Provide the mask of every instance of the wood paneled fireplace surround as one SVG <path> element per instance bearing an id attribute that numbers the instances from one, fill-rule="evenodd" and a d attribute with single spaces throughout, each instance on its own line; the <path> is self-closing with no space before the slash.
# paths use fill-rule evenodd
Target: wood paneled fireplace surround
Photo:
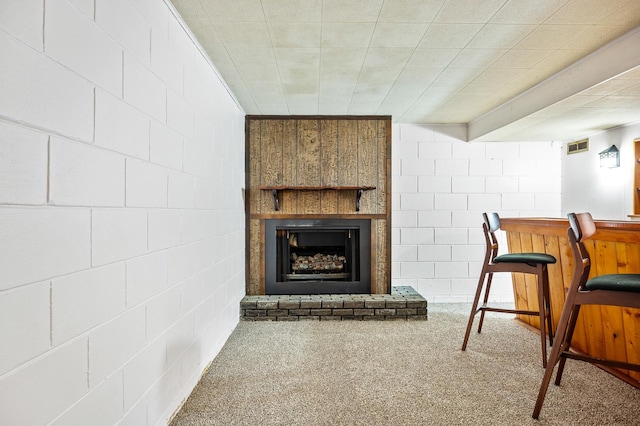
<path id="1" fill-rule="evenodd" d="M 246 295 L 383 294 L 391 294 L 390 265 L 390 183 L 391 119 L 387 116 L 246 116 L 246 126 L 247 282 Z"/>

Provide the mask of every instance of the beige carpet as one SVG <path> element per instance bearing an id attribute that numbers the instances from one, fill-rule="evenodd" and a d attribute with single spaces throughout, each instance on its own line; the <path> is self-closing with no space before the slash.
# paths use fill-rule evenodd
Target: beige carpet
<path id="1" fill-rule="evenodd" d="M 171 424 L 175 426 L 188 425 L 640 425 L 640 391 L 593 366 L 568 360 L 561 387 L 551 385 L 539 421 L 533 420 L 531 415 L 543 372 L 541 364 L 538 335 L 517 324 L 509 315 L 492 314 L 485 322 L 482 334 L 472 333 L 467 352 L 460 351 L 469 305 L 429 304 L 429 321 L 364 322 L 360 321 L 325 322 L 241 322 L 192 394 Z"/>

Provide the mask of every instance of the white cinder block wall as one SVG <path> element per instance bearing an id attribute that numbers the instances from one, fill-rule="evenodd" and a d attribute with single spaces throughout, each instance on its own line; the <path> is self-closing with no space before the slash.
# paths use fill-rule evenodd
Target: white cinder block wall
<path id="1" fill-rule="evenodd" d="M 215 356 L 239 320 L 239 301 L 244 294 L 244 114 L 163 0 L 0 0 L 0 291 L 0 425 L 113 425 L 164 424 L 194 387 L 207 363 Z"/>
<path id="2" fill-rule="evenodd" d="M 430 302 L 469 302 L 473 300 L 485 250 L 484 237 L 482 231 L 482 212 L 495 211 L 504 217 L 559 217 L 561 209 L 561 144 L 549 142 L 463 142 L 465 135 L 463 126 L 423 126 L 407 124 L 397 124 L 393 126 L 392 167 L 393 208 L 392 213 L 392 286 L 411 285 Z M 509 274 L 497 274 L 492 284 L 491 297 L 493 301 L 513 302 L 513 293 Z M 503 234 L 501 250 L 506 250 L 506 240 Z"/>

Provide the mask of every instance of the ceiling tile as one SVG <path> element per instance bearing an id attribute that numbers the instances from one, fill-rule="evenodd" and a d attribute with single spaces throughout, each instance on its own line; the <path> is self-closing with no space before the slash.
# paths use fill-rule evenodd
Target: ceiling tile
<path id="1" fill-rule="evenodd" d="M 278 65 L 281 69 L 289 67 L 308 67 L 319 68 L 320 62 L 320 48 L 274 48 L 274 51 Z"/>
<path id="2" fill-rule="evenodd" d="M 413 49 L 401 48 L 371 48 L 368 49 L 366 58 L 364 64 L 367 67 L 403 67 L 407 62 L 413 53 Z"/>
<path id="3" fill-rule="evenodd" d="M 629 87 L 629 81 L 621 78 L 618 78 L 606 81 L 592 87 L 580 93 L 583 95 L 603 96 L 610 95 L 617 95 L 622 90 Z"/>
<path id="4" fill-rule="evenodd" d="M 324 70 L 350 70 L 354 69 L 358 71 L 361 69 L 367 54 L 367 48 L 355 48 L 343 47 L 341 48 L 321 48 L 321 68 Z"/>
<path id="5" fill-rule="evenodd" d="M 421 48 L 464 48 L 482 28 L 482 24 L 437 24 L 435 23 L 430 25 L 419 46 Z"/>
<path id="6" fill-rule="evenodd" d="M 640 25 L 640 9 L 638 6 L 637 0 L 630 0 L 627 4 L 619 9 L 615 12 L 609 15 L 600 21 L 600 24 L 605 25 L 621 25 L 627 28 L 631 26 L 634 27 Z"/>
<path id="7" fill-rule="evenodd" d="M 289 23 L 275 22 L 269 25 L 269 30 L 274 47 L 319 47 L 321 40 L 321 24 L 317 23 Z"/>
<path id="8" fill-rule="evenodd" d="M 507 53 L 508 51 L 504 49 L 467 48 L 462 50 L 450 64 L 450 67 L 461 68 L 474 68 L 481 72 Z"/>
<path id="9" fill-rule="evenodd" d="M 464 86 L 478 76 L 481 70 L 474 68 L 454 68 L 448 67 L 437 77 L 434 83 L 440 85 L 456 85 L 460 87 Z"/>
<path id="10" fill-rule="evenodd" d="M 368 47 L 376 25 L 372 23 L 353 23 L 348 24 L 342 23 L 322 23 L 322 47 Z"/>
<path id="11" fill-rule="evenodd" d="M 195 24 L 192 31 L 198 40 L 201 45 L 218 45 L 222 46 L 223 42 L 216 31 L 211 31 L 208 20 L 197 19 L 193 21 Z"/>
<path id="12" fill-rule="evenodd" d="M 444 70 L 444 67 L 405 67 L 402 71 L 397 80 L 399 82 L 409 82 L 418 84 L 425 83 L 430 83 L 435 80 L 440 73 Z"/>
<path id="13" fill-rule="evenodd" d="M 238 72 L 239 74 L 245 82 L 254 81 L 258 81 L 262 84 L 269 83 L 267 82 L 272 81 L 279 82 L 280 78 L 280 73 L 277 67 L 268 67 L 257 65 L 253 67 L 242 67 Z M 253 86 L 254 89 L 258 87 Z"/>
<path id="14" fill-rule="evenodd" d="M 321 97 L 326 96 L 330 96 L 334 98 L 334 101 L 338 101 L 340 99 L 344 99 L 348 102 L 352 94 L 356 87 L 357 79 L 353 79 L 352 81 L 347 81 L 337 82 L 333 81 L 323 82 L 321 79 L 320 86 L 320 90 L 319 92 Z"/>
<path id="15" fill-rule="evenodd" d="M 599 0 L 570 0 L 548 19 L 547 23 L 560 24 L 596 24 L 628 3 L 628 0 L 609 0 L 605 1 Z"/>
<path id="16" fill-rule="evenodd" d="M 589 26 L 578 33 L 561 48 L 566 49 L 576 49 L 590 52 L 595 50 L 604 44 L 622 35 L 626 32 L 624 27 L 616 26 Z"/>
<path id="17" fill-rule="evenodd" d="M 320 22 L 322 14 L 322 0 L 261 0 L 262 7 L 267 20 L 278 22 Z"/>
<path id="18" fill-rule="evenodd" d="M 474 85 L 486 85 L 490 86 L 503 85 L 509 82 L 513 78 L 517 75 L 523 71 L 521 69 L 509 68 L 501 68 L 491 67 L 480 74 L 469 84 Z"/>
<path id="19" fill-rule="evenodd" d="M 389 96 L 402 96 L 411 95 L 416 97 L 425 90 L 426 90 L 431 82 L 415 83 L 416 82 L 406 83 L 396 81 L 390 90 Z"/>
<path id="20" fill-rule="evenodd" d="M 428 25 L 422 24 L 392 23 L 380 23 L 376 25 L 373 36 L 370 42 L 370 47 L 414 47 L 418 45 L 426 31 Z"/>
<path id="21" fill-rule="evenodd" d="M 442 23 L 479 23 L 483 24 L 487 23 L 506 2 L 506 0 L 484 0 L 481 7 L 475 2 L 470 2 L 467 0 L 447 0 L 435 18 L 433 22 Z"/>
<path id="22" fill-rule="evenodd" d="M 226 49 L 230 56 L 233 62 L 237 66 L 246 66 L 250 67 L 258 65 L 268 67 L 277 66 L 273 49 L 266 47 L 256 47 L 232 46 Z"/>
<path id="23" fill-rule="evenodd" d="M 534 30 L 536 26 L 530 25 L 508 25 L 486 24 L 470 42 L 468 47 L 483 48 L 510 48 L 514 46 L 520 41 Z"/>
<path id="24" fill-rule="evenodd" d="M 245 0 L 241 1 L 233 0 L 226 0 L 204 1 L 197 0 L 204 8 L 209 18 L 214 22 L 229 21 L 264 21 L 265 18 L 261 4 L 261 0 Z M 182 12 L 181 8 L 176 8 Z"/>
<path id="25" fill-rule="evenodd" d="M 288 101 L 293 99 L 297 99 L 296 102 L 302 102 L 302 99 L 315 99 L 317 104 L 318 81 L 306 81 L 296 80 L 291 82 L 283 82 L 283 90 Z"/>
<path id="26" fill-rule="evenodd" d="M 226 22 L 216 24 L 216 28 L 222 42 L 226 46 L 271 46 L 271 42 L 269 33 L 266 22 L 236 22 L 232 23 Z"/>
<path id="27" fill-rule="evenodd" d="M 532 49 L 541 50 L 558 49 L 567 44 L 571 40 L 576 37 L 584 31 L 592 27 L 588 25 L 563 25 L 545 24 L 536 28 L 519 42 L 516 46 L 517 49 Z"/>
<path id="28" fill-rule="evenodd" d="M 462 49 L 430 49 L 420 48 L 415 50 L 414 54 L 410 59 L 407 66 L 416 67 L 445 67 L 454 59 L 461 50 Z"/>
<path id="29" fill-rule="evenodd" d="M 395 0 L 391 1 L 385 1 L 380 13 L 379 22 L 431 22 L 440 8 L 445 1 L 443 0 Z"/>
<path id="30" fill-rule="evenodd" d="M 186 19 L 192 20 L 207 19 L 206 12 L 201 3 L 200 0 L 172 0 L 177 9 L 179 9 L 182 17 Z M 94 4 L 94 1 L 90 2 Z"/>
<path id="31" fill-rule="evenodd" d="M 529 50 L 511 49 L 498 59 L 491 65 L 491 68 L 511 68 L 528 69 L 539 63 L 541 61 L 549 54 L 547 50 Z"/>
<path id="32" fill-rule="evenodd" d="M 497 12 L 490 20 L 491 23 L 510 24 L 540 24 L 545 21 L 567 2 L 567 0 L 538 0 L 534 1 L 528 0 L 508 0 Z"/>
<path id="33" fill-rule="evenodd" d="M 380 11 L 384 0 L 323 0 L 322 15 L 323 22 L 376 22 L 380 13 Z"/>
<path id="34" fill-rule="evenodd" d="M 381 86 L 389 86 L 384 90 L 388 90 L 392 85 L 394 80 L 395 80 L 402 70 L 402 68 L 374 67 L 364 67 L 360 74 L 358 83 L 364 82 L 370 84 L 377 84 Z"/>
<path id="35" fill-rule="evenodd" d="M 535 68 L 545 72 L 549 75 L 553 74 L 574 63 L 590 52 L 588 51 L 573 49 L 566 49 L 561 49 L 552 51 L 539 62 L 535 64 Z"/>

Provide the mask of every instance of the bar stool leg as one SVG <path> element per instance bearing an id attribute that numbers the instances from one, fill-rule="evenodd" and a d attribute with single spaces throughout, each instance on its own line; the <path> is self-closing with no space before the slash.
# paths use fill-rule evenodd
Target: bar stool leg
<path id="1" fill-rule="evenodd" d="M 536 276 L 537 282 L 538 297 L 539 323 L 540 336 L 541 340 L 542 358 L 542 363 L 544 369 L 547 365 L 546 331 L 546 323 L 547 317 L 545 313 L 546 312 L 545 307 L 546 303 L 544 287 L 545 283 L 544 276 L 544 272 L 543 265 L 539 265 L 539 272 Z"/>
<path id="2" fill-rule="evenodd" d="M 483 308 L 487 306 L 493 276 L 492 272 L 488 274 L 488 275 L 486 287 L 482 306 L 481 304 L 481 311 L 480 318 L 478 326 L 478 333 L 481 333 L 485 315 L 485 311 Z"/>
<path id="3" fill-rule="evenodd" d="M 549 280 L 548 275 L 548 269 L 547 265 L 544 265 L 544 272 L 543 276 L 544 280 L 543 285 L 543 294 L 546 312 L 547 320 L 547 335 L 549 342 L 550 348 L 553 344 L 554 336 L 553 327 L 552 310 L 550 300 Z"/>
<path id="4" fill-rule="evenodd" d="M 537 398 L 532 417 L 538 419 L 553 373 L 556 364 L 559 363 L 555 384 L 559 386 L 566 358 L 559 355 L 569 346 L 571 341 L 569 337 L 573 332 L 578 314 L 579 306 L 572 306 L 576 295 L 569 293 L 558 323 L 555 341 L 552 347 L 550 355 Z"/>
<path id="5" fill-rule="evenodd" d="M 475 315 L 477 312 L 477 308 L 480 297 L 484 284 L 485 276 L 487 275 L 486 268 L 487 267 L 483 267 L 480 276 L 471 310 L 461 350 L 465 351 L 469 339 L 472 326 Z"/>

